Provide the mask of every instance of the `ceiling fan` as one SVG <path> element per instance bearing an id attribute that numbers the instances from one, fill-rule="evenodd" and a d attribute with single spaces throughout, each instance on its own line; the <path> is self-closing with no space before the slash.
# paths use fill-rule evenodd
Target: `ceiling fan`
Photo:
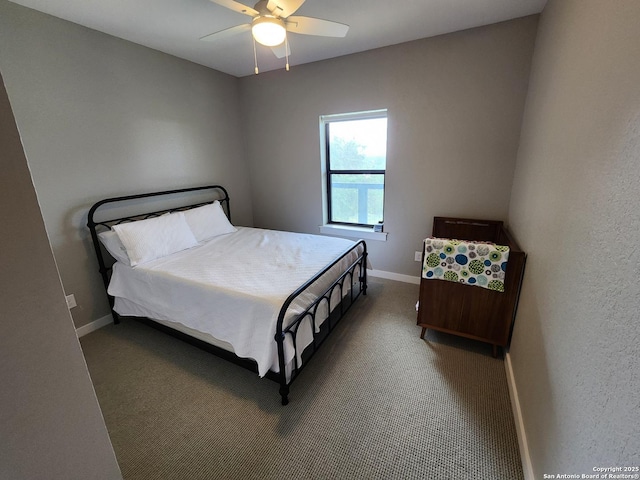
<path id="1" fill-rule="evenodd" d="M 253 17 L 252 23 L 242 24 L 213 33 L 200 38 L 205 41 L 215 41 L 245 32 L 251 31 L 255 41 L 271 48 L 277 58 L 287 57 L 286 69 L 289 70 L 288 57 L 291 53 L 287 37 L 287 32 L 309 35 L 332 37 L 345 37 L 349 29 L 348 25 L 326 20 L 311 17 L 299 16 L 292 16 L 306 0 L 259 0 L 253 8 L 233 0 L 211 0 L 212 2 L 235 11 Z M 254 43 L 255 74 L 258 72 L 256 52 Z"/>

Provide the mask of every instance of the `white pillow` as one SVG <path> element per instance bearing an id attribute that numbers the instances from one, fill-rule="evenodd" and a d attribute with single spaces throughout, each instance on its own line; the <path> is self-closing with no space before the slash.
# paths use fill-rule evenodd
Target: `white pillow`
<path id="1" fill-rule="evenodd" d="M 101 242 L 109 253 L 118 261 L 127 265 L 130 266 L 130 261 L 125 248 L 116 232 L 112 230 L 108 230 L 103 232 L 98 233 L 98 237 Z"/>
<path id="2" fill-rule="evenodd" d="M 189 227 L 182 212 L 167 214 L 158 217 L 113 226 L 127 252 L 132 267 L 198 245 L 197 241 Z"/>
<path id="3" fill-rule="evenodd" d="M 220 203 L 217 199 L 214 203 L 191 209 L 183 212 L 187 222 L 198 242 L 203 242 L 219 235 L 236 232 L 237 230 L 229 221 L 222 208 Z"/>

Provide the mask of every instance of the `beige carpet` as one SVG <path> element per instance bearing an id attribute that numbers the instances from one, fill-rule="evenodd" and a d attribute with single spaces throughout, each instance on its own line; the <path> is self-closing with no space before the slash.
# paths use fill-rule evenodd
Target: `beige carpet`
<path id="1" fill-rule="evenodd" d="M 124 479 L 517 479 L 523 477 L 502 359 L 492 358 L 490 346 L 429 331 L 424 341 L 419 338 L 420 328 L 415 325 L 418 286 L 372 278 L 367 297 L 361 297 L 292 386 L 289 406 L 281 407 L 277 384 L 133 320 L 107 326 L 82 338 L 82 346 Z"/>

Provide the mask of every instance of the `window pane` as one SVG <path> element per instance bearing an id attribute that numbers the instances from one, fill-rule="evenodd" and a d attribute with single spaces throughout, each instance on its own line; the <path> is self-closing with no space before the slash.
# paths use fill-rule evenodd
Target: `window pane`
<path id="1" fill-rule="evenodd" d="M 373 225 L 383 220 L 384 188 L 384 174 L 331 174 L 331 221 L 336 222 Z"/>
<path id="2" fill-rule="evenodd" d="M 365 119 L 333 122 L 329 123 L 329 158 L 330 162 L 329 169 L 334 170 L 346 169 L 381 170 L 386 169 L 386 153 L 387 117 L 379 118 Z"/>

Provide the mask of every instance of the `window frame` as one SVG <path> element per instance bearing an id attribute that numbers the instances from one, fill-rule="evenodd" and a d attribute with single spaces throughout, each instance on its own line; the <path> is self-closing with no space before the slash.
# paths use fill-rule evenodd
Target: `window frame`
<path id="1" fill-rule="evenodd" d="M 349 227 L 372 229 L 377 222 L 372 224 L 366 223 L 336 221 L 332 219 L 332 175 L 382 175 L 383 179 L 382 188 L 383 195 L 382 208 L 382 217 L 380 220 L 384 221 L 384 211 L 386 183 L 386 163 L 387 153 L 385 150 L 385 169 L 331 169 L 330 135 L 330 124 L 342 121 L 349 121 L 366 120 L 380 118 L 388 119 L 387 109 L 380 109 L 371 111 L 348 113 L 332 115 L 324 115 L 320 117 L 321 129 L 321 139 L 324 143 L 323 150 L 324 155 L 323 164 L 323 169 L 325 176 L 324 188 L 326 196 L 323 208 L 326 208 L 325 223 L 326 226 Z"/>

